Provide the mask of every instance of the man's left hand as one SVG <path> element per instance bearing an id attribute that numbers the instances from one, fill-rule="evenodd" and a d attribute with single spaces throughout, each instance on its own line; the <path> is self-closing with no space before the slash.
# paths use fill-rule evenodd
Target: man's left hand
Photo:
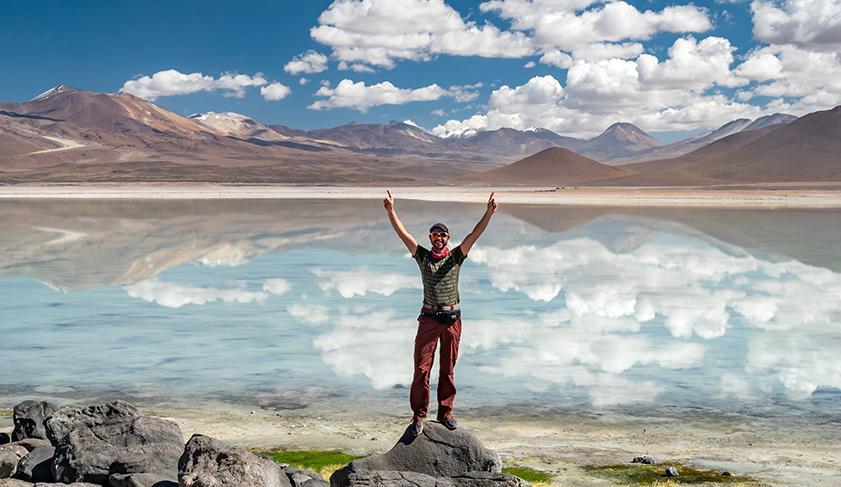
<path id="1" fill-rule="evenodd" d="M 490 195 L 487 205 L 487 211 L 491 213 L 493 213 L 498 209 L 499 205 L 495 200 L 494 198 L 494 194 L 493 191 Z"/>

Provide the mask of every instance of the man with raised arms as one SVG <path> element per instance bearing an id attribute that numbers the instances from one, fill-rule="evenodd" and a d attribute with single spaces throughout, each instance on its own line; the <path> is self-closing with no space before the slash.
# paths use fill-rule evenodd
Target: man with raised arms
<path id="1" fill-rule="evenodd" d="M 423 303 L 418 320 L 418 327 L 414 345 L 414 374 L 410 394 L 410 403 L 413 415 L 410 431 L 415 437 L 422 432 L 430 398 L 429 376 L 434 360 L 434 355 L 439 339 L 441 343 L 437 393 L 438 401 L 437 420 L 450 430 L 457 428 L 457 422 L 453 415 L 453 404 L 456 392 L 454 381 L 454 367 L 456 363 L 461 332 L 461 315 L 458 282 L 460 267 L 474 244 L 485 230 L 498 206 L 491 192 L 483 217 L 462 242 L 451 251 L 447 245 L 450 237 L 447 225 L 435 222 L 429 229 L 430 249 L 423 248 L 408 232 L 397 215 L 392 194 L 388 191 L 383 203 L 392 226 L 419 266 L 423 284 Z"/>

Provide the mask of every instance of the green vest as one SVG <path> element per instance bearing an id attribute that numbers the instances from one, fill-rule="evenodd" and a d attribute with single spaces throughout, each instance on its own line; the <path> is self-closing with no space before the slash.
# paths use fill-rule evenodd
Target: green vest
<path id="1" fill-rule="evenodd" d="M 458 280 L 461 265 L 466 258 L 459 245 L 450 252 L 448 256 L 436 261 L 432 258 L 428 249 L 418 245 L 414 258 L 419 266 L 423 283 L 424 303 L 432 305 L 450 305 L 459 303 Z"/>

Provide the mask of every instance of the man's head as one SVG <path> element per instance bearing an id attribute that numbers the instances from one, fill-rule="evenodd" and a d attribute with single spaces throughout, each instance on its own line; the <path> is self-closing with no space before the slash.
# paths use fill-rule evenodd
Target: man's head
<path id="1" fill-rule="evenodd" d="M 430 227 L 429 234 L 430 242 L 433 248 L 434 249 L 439 251 L 446 247 L 449 240 L 449 232 L 447 227 L 442 223 L 436 223 Z"/>

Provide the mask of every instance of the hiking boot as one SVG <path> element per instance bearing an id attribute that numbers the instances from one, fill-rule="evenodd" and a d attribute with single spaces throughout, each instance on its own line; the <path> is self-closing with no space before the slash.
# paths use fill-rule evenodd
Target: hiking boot
<path id="1" fill-rule="evenodd" d="M 410 426 L 409 430 L 413 437 L 417 437 L 418 436 L 422 433 L 423 429 L 423 419 L 420 419 L 420 420 L 413 422 Z"/>
<path id="2" fill-rule="evenodd" d="M 451 416 L 447 418 L 439 418 L 439 422 L 443 425 L 448 429 L 450 430 L 454 430 L 458 427 L 458 423 L 456 419 Z"/>

